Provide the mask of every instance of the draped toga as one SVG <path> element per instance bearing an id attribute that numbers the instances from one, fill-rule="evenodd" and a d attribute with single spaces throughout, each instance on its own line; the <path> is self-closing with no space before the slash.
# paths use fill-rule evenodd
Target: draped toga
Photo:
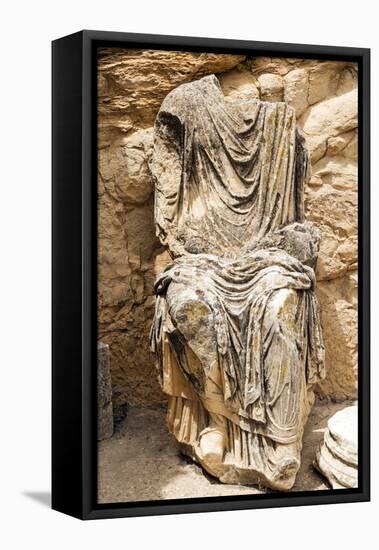
<path id="1" fill-rule="evenodd" d="M 309 171 L 304 139 L 297 127 L 294 110 L 284 103 L 269 103 L 256 100 L 226 102 L 216 76 L 212 75 L 179 87 L 168 95 L 162 104 L 156 120 L 151 170 L 155 178 L 155 218 L 158 237 L 167 246 L 173 261 L 158 277 L 155 287 L 157 298 L 155 316 L 151 332 L 151 346 L 156 354 L 163 388 L 171 397 L 168 415 L 172 430 L 180 441 L 191 443 L 206 426 L 206 412 L 218 413 L 227 419 L 232 439 L 245 438 L 245 446 L 255 446 L 250 437 L 260 436 L 259 451 L 271 441 L 284 444 L 296 442 L 301 435 L 307 389 L 324 376 L 324 353 L 318 305 L 315 295 L 315 268 L 319 239 L 318 231 L 304 219 L 303 187 Z M 195 425 L 197 434 L 184 433 L 184 426 Z M 186 301 L 192 303 L 192 310 L 179 308 Z M 204 311 L 194 305 L 205 304 Z"/>

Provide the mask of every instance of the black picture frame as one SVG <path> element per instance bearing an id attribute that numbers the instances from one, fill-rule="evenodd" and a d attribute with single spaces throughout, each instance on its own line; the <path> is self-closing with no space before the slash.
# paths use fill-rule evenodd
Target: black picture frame
<path id="1" fill-rule="evenodd" d="M 52 508 L 81 519 L 90 519 L 290 506 L 366 501 L 370 500 L 370 49 L 357 48 L 138 34 L 84 30 L 52 42 L 52 150 L 53 216 L 52 367 Z M 97 158 L 96 49 L 103 46 L 177 50 L 356 61 L 359 73 L 359 196 L 358 207 L 359 229 L 359 355 L 358 393 L 359 413 L 359 484 L 358 489 L 308 491 L 289 493 L 182 499 L 111 504 L 97 504 L 96 372 L 97 358 L 97 221 L 96 208 L 97 191 L 96 168 Z"/>

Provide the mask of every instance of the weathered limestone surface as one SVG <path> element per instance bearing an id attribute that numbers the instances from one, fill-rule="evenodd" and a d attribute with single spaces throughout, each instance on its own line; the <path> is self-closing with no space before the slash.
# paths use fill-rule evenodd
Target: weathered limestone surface
<path id="1" fill-rule="evenodd" d="M 98 441 L 106 439 L 113 435 L 113 416 L 112 393 L 112 389 L 110 367 L 110 357 L 109 346 L 100 342 L 98 344 L 98 362 L 97 385 L 98 424 Z"/>
<path id="2" fill-rule="evenodd" d="M 100 100 L 99 105 L 101 142 L 109 143 L 119 130 L 123 133 L 128 133 L 138 127 L 150 127 L 165 96 L 179 84 L 193 80 L 208 74 L 224 72 L 236 66 L 245 57 L 237 55 L 176 52 L 153 50 L 130 50 L 110 48 L 101 50 L 99 62 L 100 68 L 98 83 Z"/>
<path id="3" fill-rule="evenodd" d="M 234 98 L 226 103 L 219 81 L 214 74 L 181 86 L 166 96 L 156 117 L 153 154 L 150 166 L 155 182 L 155 222 L 159 239 L 169 250 L 172 261 L 158 277 L 155 286 L 156 306 L 151 335 L 151 347 L 155 354 L 162 387 L 169 397 L 167 424 L 184 452 L 222 482 L 256 484 L 287 491 L 294 485 L 300 466 L 303 429 L 313 400 L 312 386 L 325 377 L 324 349 L 318 303 L 315 294 L 315 269 L 319 248 L 320 232 L 304 217 L 304 183 L 309 179 L 309 159 L 304 138 L 297 125 L 294 109 L 283 102 L 268 102 L 250 98 Z M 259 81 L 267 97 L 282 97 L 282 83 L 278 74 Z"/>
<path id="4" fill-rule="evenodd" d="M 320 395 L 338 400 L 356 395 L 356 319 L 357 249 L 356 245 L 357 133 L 357 67 L 343 62 L 318 62 L 314 60 L 260 58 L 245 60 L 238 56 L 219 56 L 203 54 L 107 49 L 99 58 L 99 315 L 101 339 L 110 345 L 114 404 L 157 404 L 166 401 L 157 381 L 152 357 L 148 348 L 148 335 L 154 311 L 153 282 L 169 260 L 167 252 L 155 236 L 153 209 L 153 185 L 148 166 L 152 142 L 152 127 L 159 108 L 167 93 L 182 83 L 191 81 L 207 74 L 217 73 L 227 101 L 247 97 L 261 98 L 263 80 L 264 93 L 283 93 L 281 98 L 295 108 L 300 126 L 304 129 L 308 147 L 311 151 L 313 176 L 306 188 L 306 216 L 321 230 L 321 247 L 317 269 L 318 289 L 326 351 L 326 366 L 327 376 L 318 389 Z M 273 86 L 272 74 L 279 76 L 283 85 L 282 92 L 279 85 Z"/>
<path id="5" fill-rule="evenodd" d="M 328 480 L 333 489 L 356 488 L 358 485 L 358 409 L 357 405 L 353 405 L 337 412 L 329 419 L 327 427 L 324 434 L 324 439 L 317 451 L 314 465 Z"/>

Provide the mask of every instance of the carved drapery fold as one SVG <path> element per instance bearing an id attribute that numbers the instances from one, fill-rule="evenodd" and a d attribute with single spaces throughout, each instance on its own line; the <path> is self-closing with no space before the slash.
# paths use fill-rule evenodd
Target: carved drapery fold
<path id="1" fill-rule="evenodd" d="M 318 250 L 319 236 L 317 230 L 304 220 L 303 185 L 308 173 L 308 158 L 303 138 L 297 128 L 293 110 L 284 103 L 267 103 L 254 100 L 226 104 L 216 77 L 210 76 L 175 89 L 166 97 L 157 116 L 151 169 L 156 181 L 155 216 L 158 236 L 169 248 L 173 261 L 158 278 L 155 288 L 157 297 L 155 318 L 151 332 L 151 346 L 156 355 L 163 388 L 170 397 L 167 423 L 185 451 L 223 481 L 261 483 L 280 489 L 292 487 L 298 469 L 303 427 L 309 411 L 309 387 L 324 376 L 324 352 L 317 300 L 314 293 L 314 269 Z M 214 433 L 223 441 L 221 453 L 206 452 L 205 436 Z"/>

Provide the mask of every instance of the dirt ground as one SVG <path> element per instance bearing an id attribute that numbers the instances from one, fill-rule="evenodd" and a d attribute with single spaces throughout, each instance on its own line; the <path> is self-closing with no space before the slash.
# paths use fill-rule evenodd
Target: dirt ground
<path id="1" fill-rule="evenodd" d="M 99 443 L 98 503 L 108 503 L 216 496 L 258 494 L 264 491 L 253 486 L 233 485 L 222 484 L 202 470 L 199 466 L 180 454 L 174 437 L 169 434 L 165 422 L 165 410 L 161 408 L 146 408 L 134 407 L 129 409 L 126 418 L 118 424 L 112 438 Z M 313 408 L 306 427 L 303 440 L 302 463 L 293 491 L 326 489 L 330 487 L 312 465 L 316 450 L 322 438 L 328 419 L 337 411 L 352 404 L 347 401 L 339 404 L 333 403 L 318 403 Z"/>

